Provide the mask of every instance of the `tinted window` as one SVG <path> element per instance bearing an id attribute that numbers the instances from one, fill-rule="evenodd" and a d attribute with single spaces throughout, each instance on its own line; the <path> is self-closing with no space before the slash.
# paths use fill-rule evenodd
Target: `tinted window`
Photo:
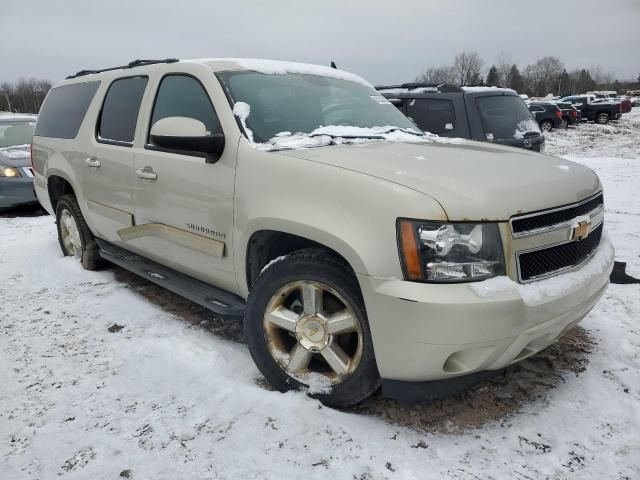
<path id="1" fill-rule="evenodd" d="M 516 96 L 505 95 L 501 96 L 486 96 L 478 97 L 476 101 L 485 133 L 487 139 L 504 139 L 521 138 L 525 133 L 532 132 L 540 132 L 538 124 L 533 118 L 531 113 L 522 99 Z"/>
<path id="2" fill-rule="evenodd" d="M 196 119 L 204 123 L 209 134 L 221 132 L 220 124 L 209 97 L 201 84 L 194 78 L 184 75 L 169 75 L 162 80 L 156 98 L 152 116 L 151 127 L 159 120 L 169 117 L 184 117 Z"/>
<path id="3" fill-rule="evenodd" d="M 544 110 L 542 107 L 534 105 L 530 105 L 532 106 L 529 106 L 530 111 L 539 112 L 545 111 Z"/>
<path id="4" fill-rule="evenodd" d="M 71 139 L 76 137 L 87 110 L 101 82 L 95 81 L 56 87 L 49 92 L 41 109 L 34 135 L 38 136 Z"/>
<path id="5" fill-rule="evenodd" d="M 134 77 L 115 80 L 110 86 L 106 95 L 102 109 L 98 127 L 98 134 L 100 139 L 111 140 L 129 143 L 133 142 L 139 110 L 148 79 L 145 77 Z"/>
<path id="6" fill-rule="evenodd" d="M 455 128 L 455 116 L 453 103 L 449 100 L 437 99 L 412 99 L 408 102 L 407 111 L 407 115 L 423 130 L 436 134 L 444 133 Z"/>

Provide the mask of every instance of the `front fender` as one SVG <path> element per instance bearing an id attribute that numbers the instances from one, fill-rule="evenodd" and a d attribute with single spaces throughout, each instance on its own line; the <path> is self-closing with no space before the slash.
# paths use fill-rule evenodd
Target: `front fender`
<path id="1" fill-rule="evenodd" d="M 259 230 L 273 230 L 300 236 L 331 248 L 347 260 L 356 273 L 388 278 L 403 278 L 396 240 L 396 219 L 402 217 L 441 220 L 447 220 L 445 212 L 435 200 L 422 193 L 389 181 L 322 163 L 281 155 L 276 152 L 262 152 L 241 141 L 237 170 L 234 215 L 234 267 L 241 293 L 246 295 L 248 291 L 246 272 L 247 251 L 251 236 Z"/>

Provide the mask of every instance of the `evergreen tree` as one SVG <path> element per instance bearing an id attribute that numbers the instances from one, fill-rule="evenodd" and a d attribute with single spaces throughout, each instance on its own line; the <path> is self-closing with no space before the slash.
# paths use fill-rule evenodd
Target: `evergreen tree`
<path id="1" fill-rule="evenodd" d="M 494 65 L 492 65 L 488 73 L 487 79 L 486 80 L 486 84 L 490 86 L 500 86 L 499 76 L 497 67 Z"/>
<path id="2" fill-rule="evenodd" d="M 582 69 L 579 75 L 576 87 L 577 93 L 584 93 L 588 91 L 594 90 L 596 87 L 596 83 L 593 79 L 589 71 L 589 70 Z"/>
<path id="3" fill-rule="evenodd" d="M 513 64 L 510 70 L 508 78 L 508 86 L 512 89 L 519 93 L 524 93 L 524 82 L 521 74 L 517 66 L 518 65 Z"/>
<path id="4" fill-rule="evenodd" d="M 562 73 L 560 77 L 559 86 L 559 95 L 563 96 L 567 96 L 573 94 L 572 89 L 571 81 L 568 73 L 565 68 Z"/>

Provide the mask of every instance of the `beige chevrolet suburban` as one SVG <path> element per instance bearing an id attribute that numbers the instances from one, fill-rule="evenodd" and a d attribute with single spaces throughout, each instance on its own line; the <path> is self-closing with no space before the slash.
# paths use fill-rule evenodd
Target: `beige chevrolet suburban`
<path id="1" fill-rule="evenodd" d="M 121 67 L 77 72 L 51 90 L 38 117 L 32 148 L 35 188 L 39 202 L 55 217 L 63 255 L 76 256 L 86 269 L 94 269 L 107 259 L 220 314 L 243 317 L 250 353 L 267 380 L 278 390 L 303 389 L 330 406 L 344 406 L 360 402 L 382 386 L 384 395 L 401 398 L 432 390 L 470 374 L 502 368 L 544 349 L 580 321 L 606 290 L 615 252 L 603 231 L 604 210 L 602 186 L 594 171 L 566 160 L 508 147 L 440 137 L 422 132 L 362 78 L 336 69 L 311 65 L 250 59 L 185 60 L 137 60 Z"/>

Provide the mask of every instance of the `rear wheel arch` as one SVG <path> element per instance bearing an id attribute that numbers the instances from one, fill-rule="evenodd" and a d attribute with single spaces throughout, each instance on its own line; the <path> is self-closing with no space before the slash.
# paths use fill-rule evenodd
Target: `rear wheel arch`
<path id="1" fill-rule="evenodd" d="M 48 193 L 52 208 L 55 213 L 57 204 L 60 198 L 64 195 L 72 194 L 71 195 L 77 196 L 70 182 L 66 179 L 60 176 L 56 175 L 50 175 L 47 180 L 47 187 Z"/>

